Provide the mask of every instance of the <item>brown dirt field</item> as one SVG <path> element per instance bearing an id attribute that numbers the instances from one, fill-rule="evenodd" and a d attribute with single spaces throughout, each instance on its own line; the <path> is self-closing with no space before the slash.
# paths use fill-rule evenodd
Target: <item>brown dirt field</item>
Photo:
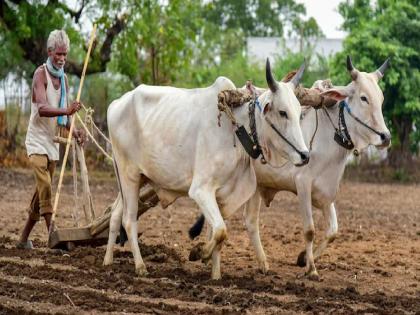
<path id="1" fill-rule="evenodd" d="M 339 233 L 337 240 L 331 244 L 316 265 L 323 281 L 315 282 L 299 277 L 304 271 L 295 265 L 297 256 L 303 248 L 302 225 L 297 206 L 297 197 L 288 193 L 279 193 L 271 207 L 262 211 L 260 223 L 262 239 L 272 271 L 266 276 L 257 271 L 254 253 L 249 243 L 242 216 L 239 212 L 228 221 L 228 239 L 222 253 L 222 280 L 210 281 L 210 266 L 188 261 L 189 250 L 204 237 L 193 242 L 188 239 L 187 230 L 198 214 L 196 206 L 188 198 L 182 198 L 166 210 L 156 207 L 143 216 L 139 222 L 141 250 L 150 274 L 144 278 L 135 277 L 132 255 L 127 249 L 116 249 L 113 268 L 101 266 L 106 248 L 79 247 L 70 252 L 54 251 L 46 248 L 46 230 L 43 223 L 36 226 L 32 236 L 37 249 L 30 251 L 18 250 L 13 248 L 26 217 L 26 209 L 35 185 L 30 170 L 8 170 L 0 168 L 0 297 L 0 314 L 258 314 L 420 314 L 420 185 L 374 184 L 343 182 L 337 202 Z M 116 184 L 111 175 L 91 177 L 92 194 L 97 209 L 103 209 L 116 197 Z M 67 175 L 57 221 L 60 227 L 73 225 L 70 212 L 73 206 L 71 176 Z M 316 241 L 321 239 L 324 225 L 320 211 L 314 210 L 317 227 Z"/>

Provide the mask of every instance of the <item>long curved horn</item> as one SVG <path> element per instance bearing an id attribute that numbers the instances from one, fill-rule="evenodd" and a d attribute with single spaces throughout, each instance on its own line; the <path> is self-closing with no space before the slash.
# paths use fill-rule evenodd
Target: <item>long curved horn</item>
<path id="1" fill-rule="evenodd" d="M 268 58 L 267 57 L 266 66 L 266 79 L 268 86 L 273 93 L 275 93 L 278 89 L 278 84 L 274 78 L 272 73 L 270 63 Z"/>
<path id="2" fill-rule="evenodd" d="M 304 60 L 304 61 L 297 72 L 291 80 L 291 81 L 295 88 L 298 86 L 301 79 L 304 73 L 306 65 L 306 60 Z"/>
<path id="3" fill-rule="evenodd" d="M 385 61 L 376 71 L 378 78 L 381 79 L 384 75 L 385 72 L 389 66 L 390 58 L 387 58 Z"/>
<path id="4" fill-rule="evenodd" d="M 357 79 L 358 71 L 353 65 L 350 55 L 347 55 L 347 68 L 350 73 L 351 76 L 353 81 Z"/>

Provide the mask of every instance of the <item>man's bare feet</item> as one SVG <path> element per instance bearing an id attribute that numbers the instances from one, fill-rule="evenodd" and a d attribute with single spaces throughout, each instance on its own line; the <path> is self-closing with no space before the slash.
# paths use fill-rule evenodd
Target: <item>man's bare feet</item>
<path id="1" fill-rule="evenodd" d="M 32 249 L 34 248 L 32 242 L 33 241 L 28 240 L 25 242 L 19 242 L 16 244 L 16 248 L 19 249 Z"/>

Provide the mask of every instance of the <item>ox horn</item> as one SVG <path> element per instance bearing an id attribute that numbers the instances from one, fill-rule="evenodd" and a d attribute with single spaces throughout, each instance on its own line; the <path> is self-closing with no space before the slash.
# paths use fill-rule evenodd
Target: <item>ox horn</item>
<path id="1" fill-rule="evenodd" d="M 354 66 L 351 59 L 350 55 L 347 55 L 347 68 L 350 73 L 351 76 L 353 81 L 357 79 L 358 71 Z"/>
<path id="2" fill-rule="evenodd" d="M 268 58 L 267 57 L 266 66 L 266 79 L 269 89 L 270 87 L 271 92 L 275 93 L 278 89 L 278 84 L 274 78 L 272 73 L 270 63 Z"/>
<path id="3" fill-rule="evenodd" d="M 381 79 L 384 75 L 385 72 L 389 66 L 390 58 L 387 58 L 385 61 L 376 71 L 378 78 Z"/>
<path id="4" fill-rule="evenodd" d="M 295 88 L 298 86 L 301 79 L 304 73 L 306 65 L 306 60 L 304 60 L 304 61 L 297 72 L 294 76 L 291 81 Z"/>

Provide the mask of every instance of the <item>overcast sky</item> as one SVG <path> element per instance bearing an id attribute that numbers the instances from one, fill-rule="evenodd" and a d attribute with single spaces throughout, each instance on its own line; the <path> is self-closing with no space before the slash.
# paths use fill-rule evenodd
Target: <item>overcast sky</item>
<path id="1" fill-rule="evenodd" d="M 321 28 L 323 32 L 327 38 L 345 38 L 345 33 L 339 29 L 343 21 L 342 17 L 338 12 L 338 4 L 344 0 L 295 0 L 296 2 L 301 3 L 305 5 L 308 17 L 314 17 Z M 80 5 L 81 0 L 65 0 L 68 5 L 76 10 Z"/>
<path id="2" fill-rule="evenodd" d="M 314 17 L 323 32 L 327 38 L 345 38 L 345 32 L 338 30 L 343 22 L 342 16 L 338 12 L 338 4 L 344 0 L 296 0 L 296 2 L 301 3 L 305 5 L 308 17 Z"/>

